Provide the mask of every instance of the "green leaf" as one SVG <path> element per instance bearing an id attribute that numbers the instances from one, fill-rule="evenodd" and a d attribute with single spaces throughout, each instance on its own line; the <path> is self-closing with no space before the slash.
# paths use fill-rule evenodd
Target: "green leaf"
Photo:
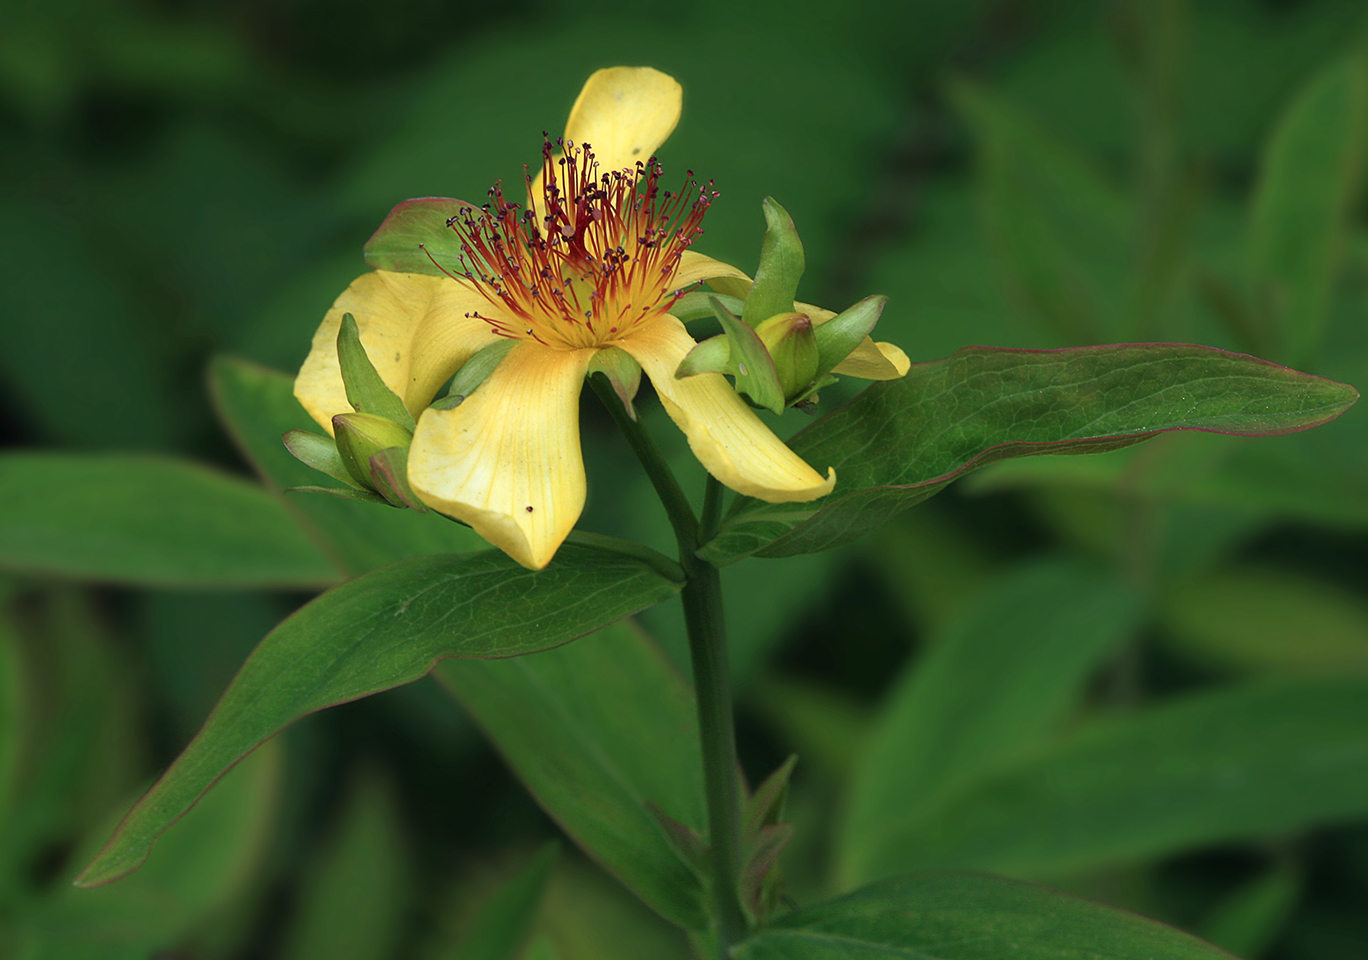
<path id="1" fill-rule="evenodd" d="M 1180 582 L 1162 604 L 1163 622 L 1174 648 L 1187 657 L 1220 668 L 1284 675 L 1292 673 L 1368 673 L 1368 606 L 1359 595 L 1326 582 L 1288 571 L 1256 567 L 1235 567 L 1213 574 Z"/>
<path id="2" fill-rule="evenodd" d="M 1204 938 L 1242 957 L 1261 957 L 1267 954 L 1296 909 L 1304 888 L 1304 881 L 1298 869 L 1280 864 L 1244 883 L 1227 896 L 1206 916 L 1198 929 Z"/>
<path id="3" fill-rule="evenodd" d="M 153 456 L 43 453 L 27 452 L 0 455 L 0 563 L 10 568 L 125 584 L 186 587 L 316 587 L 336 580 L 336 570 L 280 504 L 259 486 L 196 464 Z"/>
<path id="4" fill-rule="evenodd" d="M 359 338 L 359 332 L 354 316 L 348 312 L 342 317 L 336 341 L 337 353 L 348 401 L 358 413 L 374 415 L 391 421 L 403 427 L 411 434 L 415 428 L 414 418 L 400 398 L 388 387 L 375 369 Z"/>
<path id="5" fill-rule="evenodd" d="M 82 885 L 97 885 L 120 877 L 142 864 L 159 834 L 202 796 L 222 773 L 265 740 L 308 713 L 412 682 L 428 673 L 437 659 L 449 657 L 512 657 L 560 645 L 674 594 L 680 587 L 637 561 L 564 546 L 550 567 L 529 572 L 499 552 L 418 558 L 394 564 L 339 586 L 299 610 L 264 639 L 244 665 L 198 735 L 121 824 L 117 833 L 78 879 Z"/>
<path id="6" fill-rule="evenodd" d="M 1162 856 L 1206 844 L 1307 829 L 1318 824 L 1368 815 L 1368 680 L 1339 678 L 1240 687 L 1187 698 L 1126 719 L 1096 724 L 1057 749 L 945 797 L 932 808 L 915 811 L 885 837 L 885 845 L 866 860 L 868 875 L 890 874 L 912 868 L 966 868 L 1029 876 L 1056 876 Z"/>
<path id="7" fill-rule="evenodd" d="M 405 201 L 394 207 L 363 248 L 366 265 L 374 269 L 438 276 L 448 276 L 461 270 L 461 242 L 449 222 L 466 211 L 478 212 L 478 208 L 464 201 L 449 198 L 425 197 Z"/>
<path id="8" fill-rule="evenodd" d="M 692 693 L 673 666 L 637 628 L 623 623 L 568 646 L 527 657 L 501 661 L 447 660 L 435 671 L 475 719 L 540 804 L 574 840 L 660 914 L 679 926 L 697 929 L 707 924 L 700 880 L 673 846 L 652 808 L 702 834 L 707 824 L 699 774 L 701 758 Z"/>
<path id="9" fill-rule="evenodd" d="M 1232 960 L 1229 954 L 1179 931 L 1131 913 L 1043 888 L 1000 878 L 952 873 L 914 875 L 887 880 L 833 901 L 800 910 L 759 931 L 732 951 L 733 960 L 1004 960 L 1105 960 Z"/>
<path id="10" fill-rule="evenodd" d="M 1095 342 L 1119 335 L 1116 291 L 1125 290 L 1133 259 L 1131 212 L 1125 198 L 1093 168 L 1089 160 L 1050 134 L 1018 108 L 975 84 L 957 81 L 950 89 L 952 103 L 972 133 L 978 154 L 978 192 L 999 271 L 1012 304 L 1039 328 L 1050 331 L 1064 344 Z"/>
<path id="11" fill-rule="evenodd" d="M 50 949 L 75 944 L 96 946 L 137 945 L 149 953 L 178 946 L 177 941 L 215 911 L 222 910 L 259 880 L 257 872 L 270 848 L 279 792 L 282 761 L 280 748 L 273 744 L 253 755 L 223 778 L 219 789 L 200 806 L 172 825 L 146 869 L 123 883 L 92 890 L 62 884 L 57 896 L 43 903 L 29 925 L 32 938 Z"/>
<path id="12" fill-rule="evenodd" d="M 974 598 L 964 614 L 930 639 L 925 656 L 918 658 L 891 694 L 856 767 L 842 832 L 840 872 L 848 886 L 874 877 L 865 867 L 880 860 L 884 846 L 910 813 L 1042 746 L 1080 704 L 1093 673 L 1141 625 L 1142 604 L 1110 574 L 1074 562 L 1033 563 L 1004 577 Z"/>
<path id="13" fill-rule="evenodd" d="M 282 955 L 287 960 L 385 960 L 397 956 L 405 928 L 410 882 L 400 811 L 390 786 L 374 772 L 367 772 L 355 783 L 337 826 L 308 873 Z"/>
<path id="14" fill-rule="evenodd" d="M 488 545 L 471 530 L 430 515 L 303 493 L 282 495 L 287 508 L 300 518 L 318 543 L 349 573 L 362 573 L 401 559 L 427 554 L 482 550 Z M 217 411 L 244 454 L 274 490 L 309 487 L 317 483 L 319 476 L 291 455 L 279 438 L 290 429 L 316 426 L 292 394 L 292 377 L 240 360 L 220 356 L 210 366 L 210 389 Z M 337 488 L 344 496 L 349 488 Z"/>
<path id="15" fill-rule="evenodd" d="M 734 375 L 736 392 L 745 394 L 757 405 L 779 415 L 784 411 L 785 399 L 775 366 L 768 350 L 754 330 L 724 308 L 718 300 L 712 300 L 713 311 L 726 333 L 729 343 L 727 372 Z"/>
<path id="16" fill-rule="evenodd" d="M 527 942 L 535 919 L 558 855 L 558 844 L 552 843 L 546 846 L 515 876 L 496 891 L 470 925 L 458 948 L 452 955 L 452 960 L 518 960 L 520 947 Z"/>
<path id="17" fill-rule="evenodd" d="M 792 311 L 805 265 L 803 246 L 790 216 L 772 197 L 766 197 L 761 205 L 767 225 L 762 244 L 761 254 L 754 281 L 746 297 L 741 317 L 745 324 L 752 329 L 770 317 Z"/>
<path id="18" fill-rule="evenodd" d="M 1198 346 L 1138 344 L 1037 351 L 968 347 L 943 360 L 914 365 L 904 379 L 877 383 L 852 403 L 804 429 L 789 442 L 792 449 L 820 471 L 836 468 L 837 488 L 823 500 L 805 504 L 772 504 L 741 498 L 716 537 L 699 551 L 701 556 L 721 565 L 751 554 L 778 557 L 830 548 L 854 539 L 976 467 L 1018 456 L 1111 451 L 1168 430 L 1191 430 L 1249 436 L 1297 431 L 1332 420 L 1357 400 L 1354 388 L 1241 355 Z"/>
<path id="19" fill-rule="evenodd" d="M 1251 216 L 1248 253 L 1252 279 L 1265 299 L 1261 307 L 1276 318 L 1287 356 L 1301 363 L 1313 355 L 1323 333 L 1334 273 L 1339 263 L 1344 237 L 1364 175 L 1365 149 L 1368 145 L 1368 63 L 1357 57 L 1331 65 L 1302 90 L 1281 120 L 1266 149 Z"/>

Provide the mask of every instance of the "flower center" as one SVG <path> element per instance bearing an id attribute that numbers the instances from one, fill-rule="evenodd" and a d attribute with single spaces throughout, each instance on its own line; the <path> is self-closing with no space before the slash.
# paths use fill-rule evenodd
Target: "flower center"
<path id="1" fill-rule="evenodd" d="M 683 253 L 700 233 L 703 216 L 716 195 L 711 182 L 700 188 L 689 171 L 683 191 L 659 190 L 662 169 L 654 158 L 631 169 L 602 172 L 589 146 L 557 141 L 564 155 L 554 155 L 550 141 L 544 141 L 540 196 L 533 197 L 532 176 L 524 176 L 534 209 L 525 209 L 506 200 L 498 183 L 490 191 L 491 202 L 477 210 L 467 210 L 447 222 L 460 238 L 464 274 L 497 310 L 467 314 L 487 321 L 500 336 L 535 341 L 560 349 L 596 347 L 628 336 L 645 321 L 668 311 L 684 292 L 673 287 Z"/>

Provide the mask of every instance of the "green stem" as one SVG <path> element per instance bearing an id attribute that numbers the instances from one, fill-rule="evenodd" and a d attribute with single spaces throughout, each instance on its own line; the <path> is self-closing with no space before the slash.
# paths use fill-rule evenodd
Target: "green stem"
<path id="1" fill-rule="evenodd" d="M 741 904 L 739 884 L 742 860 L 739 792 L 731 692 L 719 569 L 696 556 L 698 545 L 716 528 L 722 499 L 721 484 L 709 476 L 701 528 L 686 495 L 649 433 L 629 415 L 605 378 L 593 375 L 589 381 L 632 447 L 665 507 L 679 545 L 680 563 L 686 578 L 681 593 L 690 648 L 702 750 L 712 876 L 713 906 L 718 958 L 725 960 L 732 946 L 745 938 L 748 926 Z"/>

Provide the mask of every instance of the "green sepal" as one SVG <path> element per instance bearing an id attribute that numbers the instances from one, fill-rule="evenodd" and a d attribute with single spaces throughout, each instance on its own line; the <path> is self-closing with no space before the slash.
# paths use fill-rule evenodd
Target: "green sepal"
<path id="1" fill-rule="evenodd" d="M 354 316 L 346 312 L 340 325 L 337 340 L 337 354 L 348 401 L 356 411 L 386 418 L 412 431 L 416 425 L 414 419 L 400 398 L 385 384 L 371 362 L 359 338 L 359 333 Z"/>
<path id="2" fill-rule="evenodd" d="M 754 330 L 724 308 L 714 297 L 712 303 L 715 314 L 731 341 L 730 352 L 737 392 L 746 394 L 754 404 L 777 414 L 784 412 L 785 400 L 773 360 Z"/>
<path id="3" fill-rule="evenodd" d="M 328 494 L 341 499 L 389 505 L 384 497 L 366 490 L 353 488 L 340 488 L 307 485 L 284 488 L 286 493 L 319 493 Z"/>
<path id="4" fill-rule="evenodd" d="M 393 506 L 402 508 L 406 507 L 421 513 L 430 509 L 414 493 L 406 476 L 407 449 L 402 447 L 390 447 L 373 454 L 369 458 L 371 481 L 376 491 Z"/>
<path id="5" fill-rule="evenodd" d="M 819 399 L 818 394 L 821 390 L 840 381 L 838 377 L 827 375 L 819 379 L 797 397 L 790 401 L 791 406 L 813 416 L 817 415 L 818 411 L 816 405 Z"/>
<path id="6" fill-rule="evenodd" d="M 704 373 L 732 373 L 730 362 L 731 353 L 729 338 L 724 333 L 698 343 L 681 362 L 675 373 L 676 379 L 682 379 Z"/>
<path id="7" fill-rule="evenodd" d="M 710 299 L 716 298 L 731 312 L 738 314 L 743 310 L 744 298 L 715 293 L 703 290 L 697 290 L 686 294 L 678 299 L 667 313 L 684 323 L 714 317 Z"/>
<path id="8" fill-rule="evenodd" d="M 448 224 L 465 211 L 479 211 L 476 207 L 464 201 L 448 198 L 429 197 L 408 200 L 396 205 L 362 249 L 366 264 L 373 269 L 437 276 L 450 276 L 448 270 L 458 266 L 461 255 L 461 241 Z"/>
<path id="9" fill-rule="evenodd" d="M 482 348 L 470 357 L 459 369 L 453 378 L 446 396 L 431 404 L 432 409 L 449 410 L 458 406 L 480 386 L 497 367 L 508 353 L 518 341 L 510 338 L 502 338 Z"/>
<path id="10" fill-rule="evenodd" d="M 395 422 L 374 414 L 357 412 L 336 415 L 333 420 L 337 450 L 344 465 L 359 485 L 368 489 L 372 488 L 371 457 L 382 451 L 395 446 L 406 451 L 412 440 L 412 433 Z"/>
<path id="11" fill-rule="evenodd" d="M 590 362 L 586 375 L 602 374 L 606 377 L 630 417 L 636 421 L 637 415 L 632 402 L 639 389 L 642 371 L 640 366 L 630 354 L 618 347 L 609 347 L 596 352 Z"/>
<path id="12" fill-rule="evenodd" d="M 815 379 L 820 379 L 831 371 L 862 343 L 875 327 L 888 298 L 880 294 L 863 299 L 831 319 L 814 327 L 814 335 L 817 345 L 819 357 Z"/>
<path id="13" fill-rule="evenodd" d="M 798 396 L 812 384 L 818 371 L 819 354 L 814 335 L 812 321 L 806 314 L 790 312 L 778 314 L 762 322 L 756 329 L 756 333 L 768 351 L 774 364 L 781 388 L 787 401 Z"/>
<path id="14" fill-rule="evenodd" d="M 321 472 L 352 487 L 360 488 L 360 484 L 352 477 L 339 453 L 335 442 L 332 438 L 299 429 L 292 429 L 283 434 L 282 441 L 291 454 L 297 459 L 314 470 Z"/>
<path id="15" fill-rule="evenodd" d="M 787 212 L 770 196 L 762 202 L 767 225 L 756 275 L 745 301 L 742 320 L 753 329 L 771 316 L 792 311 L 805 265 L 803 248 L 795 227 Z"/>

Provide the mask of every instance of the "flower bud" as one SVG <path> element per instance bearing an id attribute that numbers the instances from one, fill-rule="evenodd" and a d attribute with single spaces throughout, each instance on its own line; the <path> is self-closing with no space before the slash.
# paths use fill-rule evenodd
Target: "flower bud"
<path id="1" fill-rule="evenodd" d="M 798 397 L 813 381 L 818 371 L 819 353 L 811 319 L 803 313 L 783 313 L 771 317 L 756 326 L 756 333 L 770 354 L 786 401 Z"/>
<path id="2" fill-rule="evenodd" d="M 389 448 L 407 449 L 412 441 L 412 432 L 393 421 L 377 415 L 357 412 L 335 415 L 332 420 L 338 452 L 350 475 L 365 488 L 375 490 L 371 469 L 371 457 Z"/>

